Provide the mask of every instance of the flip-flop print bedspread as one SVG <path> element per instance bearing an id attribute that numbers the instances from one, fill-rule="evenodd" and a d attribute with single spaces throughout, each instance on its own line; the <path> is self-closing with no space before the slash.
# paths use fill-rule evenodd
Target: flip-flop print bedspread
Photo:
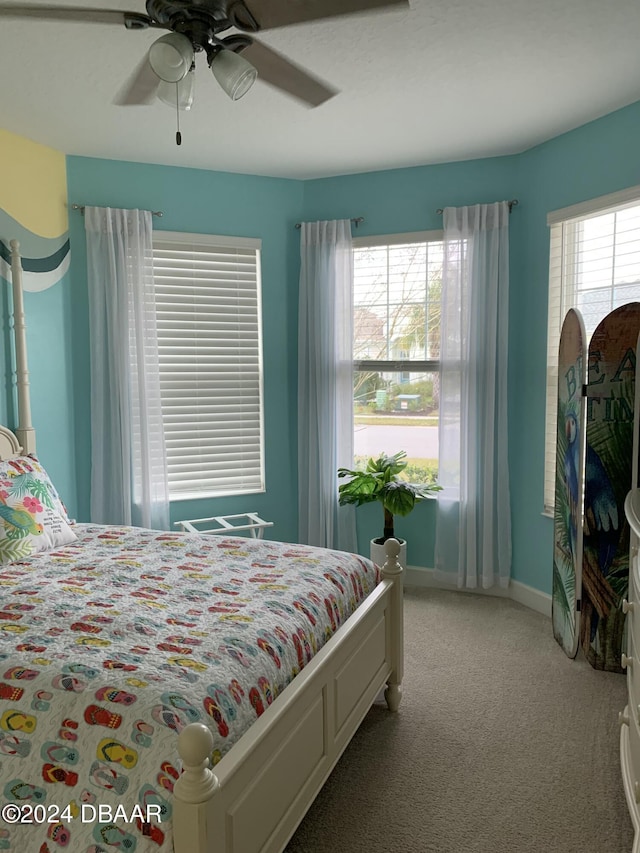
<path id="1" fill-rule="evenodd" d="M 215 737 L 214 763 L 221 758 L 379 581 L 377 569 L 367 560 L 341 552 L 275 542 L 77 524 L 77 543 L 0 568 L 0 803 L 22 806 L 4 813 L 9 821 L 33 819 L 35 824 L 0 821 L 0 849 L 22 853 L 50 853 L 66 849 L 74 853 L 171 852 L 172 787 L 179 773 L 177 734 L 190 722 L 203 721 Z"/>

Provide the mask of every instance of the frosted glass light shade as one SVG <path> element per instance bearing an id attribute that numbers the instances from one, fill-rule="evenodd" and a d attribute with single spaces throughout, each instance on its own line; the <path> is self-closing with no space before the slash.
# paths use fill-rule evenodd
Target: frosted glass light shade
<path id="1" fill-rule="evenodd" d="M 172 32 L 162 37 L 152 44 L 149 50 L 149 62 L 156 75 L 163 81 L 170 83 L 176 83 L 183 79 L 190 70 L 194 57 L 193 47 L 189 39 L 183 34 Z"/>
<path id="2" fill-rule="evenodd" d="M 165 81 L 161 81 L 157 90 L 157 97 L 169 106 L 175 109 L 177 101 L 178 109 L 188 111 L 191 107 L 193 103 L 195 91 L 195 70 L 191 69 L 184 78 L 176 83 L 170 83 Z"/>
<path id="3" fill-rule="evenodd" d="M 223 49 L 217 53 L 211 63 L 211 69 L 217 81 L 229 97 L 233 100 L 239 99 L 251 88 L 257 76 L 257 71 L 249 62 L 240 55 L 228 49 Z"/>

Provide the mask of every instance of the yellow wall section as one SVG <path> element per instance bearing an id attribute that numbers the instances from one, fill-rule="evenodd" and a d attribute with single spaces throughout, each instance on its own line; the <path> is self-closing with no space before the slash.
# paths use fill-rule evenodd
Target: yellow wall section
<path id="1" fill-rule="evenodd" d="M 0 207 L 23 226 L 36 235 L 49 238 L 59 237 L 68 231 L 66 160 L 63 153 L 4 130 L 0 128 L 0 162 L 2 166 L 0 181 Z"/>

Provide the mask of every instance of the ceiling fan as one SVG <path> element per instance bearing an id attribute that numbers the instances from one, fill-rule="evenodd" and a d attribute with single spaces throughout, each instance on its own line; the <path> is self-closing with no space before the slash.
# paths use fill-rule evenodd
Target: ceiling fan
<path id="1" fill-rule="evenodd" d="M 0 4 L 0 18 L 32 18 L 41 20 L 123 25 L 130 30 L 153 28 L 169 31 L 151 45 L 149 51 L 116 98 L 116 103 L 123 105 L 151 104 L 157 97 L 174 107 L 189 110 L 193 100 L 196 53 L 204 52 L 209 67 L 226 94 L 235 101 L 250 89 L 258 75 L 265 82 L 313 107 L 318 106 L 337 94 L 337 90 L 254 37 L 257 32 L 291 25 L 380 9 L 409 6 L 408 0 L 146 0 L 146 14 L 117 10 L 69 6 Z M 229 30 L 236 30 L 229 35 L 221 36 Z"/>

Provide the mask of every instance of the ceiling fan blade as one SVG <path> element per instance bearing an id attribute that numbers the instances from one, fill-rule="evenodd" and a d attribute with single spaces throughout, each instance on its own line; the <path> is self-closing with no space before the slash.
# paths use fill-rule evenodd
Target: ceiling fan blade
<path id="1" fill-rule="evenodd" d="M 258 23 L 260 30 L 264 30 L 301 23 L 370 11 L 399 8 L 409 9 L 408 0 L 240 0 L 229 4 L 229 15 L 232 19 L 236 18 L 239 23 L 243 21 L 242 14 L 243 3 Z"/>
<path id="2" fill-rule="evenodd" d="M 14 4 L 0 4 L 0 17 L 11 18 L 33 18 L 43 20 L 47 20 L 86 23 L 101 23 L 123 25 L 131 29 L 140 29 L 155 25 L 152 19 L 145 15 L 122 10 L 40 5 L 25 6 Z"/>
<path id="3" fill-rule="evenodd" d="M 265 44 L 254 39 L 252 44 L 243 50 L 242 54 L 257 70 L 259 79 L 299 99 L 313 107 L 318 106 L 337 94 L 339 90 L 328 85 Z"/>
<path id="4" fill-rule="evenodd" d="M 121 106 L 147 105 L 152 103 L 156 100 L 160 80 L 151 67 L 146 55 L 134 70 L 127 81 L 119 91 L 114 99 L 114 104 Z"/>

